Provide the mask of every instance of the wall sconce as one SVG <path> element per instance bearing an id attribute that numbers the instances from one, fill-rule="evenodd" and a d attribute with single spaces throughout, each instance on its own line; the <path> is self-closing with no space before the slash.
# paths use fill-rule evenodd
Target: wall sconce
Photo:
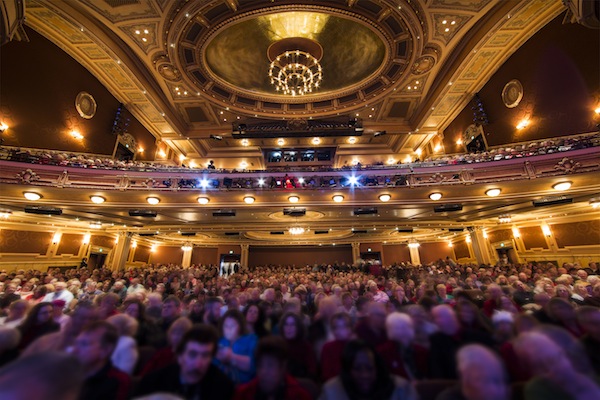
<path id="1" fill-rule="evenodd" d="M 530 119 L 529 118 L 525 118 L 519 122 L 516 126 L 516 129 L 521 130 L 527 127 L 530 123 Z"/>
<path id="2" fill-rule="evenodd" d="M 462 138 L 461 140 L 460 138 L 456 140 L 456 144 L 460 146 L 461 145 L 463 144 Z"/>
<path id="3" fill-rule="evenodd" d="M 465 242 L 467 243 L 471 243 L 471 238 L 468 234 L 465 238 Z"/>
<path id="4" fill-rule="evenodd" d="M 167 156 L 166 152 L 163 150 L 159 150 L 158 155 L 162 158 L 166 158 Z"/>
<path id="5" fill-rule="evenodd" d="M 153 244 L 150 249 L 150 252 L 156 252 L 157 248 L 157 245 L 155 244 Z"/>
<path id="6" fill-rule="evenodd" d="M 436 144 L 434 147 L 434 152 L 438 152 L 442 150 L 442 146 L 440 144 Z"/>
<path id="7" fill-rule="evenodd" d="M 89 244 L 91 239 L 91 235 L 88 233 L 84 235 L 83 240 L 83 244 L 85 245 Z"/>
<path id="8" fill-rule="evenodd" d="M 144 152 L 144 148 L 140 147 L 137 149 L 138 153 L 143 153 Z"/>
<path id="9" fill-rule="evenodd" d="M 512 229 L 513 237 L 516 238 L 520 238 L 520 232 L 518 228 L 517 227 L 513 227 Z"/>
<path id="10" fill-rule="evenodd" d="M 6 123 L 2 122 L 1 124 L 0 122 L 0 133 L 2 133 L 6 131 L 9 127 Z"/>
<path id="11" fill-rule="evenodd" d="M 484 229 L 482 233 L 484 239 L 488 239 L 488 235 L 486 231 Z"/>
<path id="12" fill-rule="evenodd" d="M 448 242 L 448 247 L 451 248 L 453 247 L 453 243 L 452 242 Z"/>
<path id="13" fill-rule="evenodd" d="M 135 241 L 132 241 L 131 247 L 134 248 L 138 247 L 137 246 L 137 241 L 133 240 Z"/>
<path id="14" fill-rule="evenodd" d="M 410 242 L 408 243 L 408 247 L 412 249 L 415 249 L 420 247 L 420 244 L 419 243 L 415 241 L 416 242 Z"/>
<path id="15" fill-rule="evenodd" d="M 80 132 L 76 130 L 72 130 L 70 133 L 72 137 L 78 140 L 80 140 L 84 138 L 84 137 Z"/>
<path id="16" fill-rule="evenodd" d="M 60 241 L 62 234 L 57 232 L 57 233 L 54 234 L 52 240 L 52 244 L 58 244 Z"/>
<path id="17" fill-rule="evenodd" d="M 551 237 L 552 235 L 552 233 L 549 226 L 545 224 L 541 225 L 541 226 L 543 234 L 547 237 Z"/>

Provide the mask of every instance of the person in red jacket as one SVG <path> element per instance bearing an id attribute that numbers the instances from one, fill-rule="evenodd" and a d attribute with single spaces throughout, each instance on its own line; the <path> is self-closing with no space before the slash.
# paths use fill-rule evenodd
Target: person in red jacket
<path id="1" fill-rule="evenodd" d="M 256 351 L 256 377 L 248 383 L 242 385 L 237 388 L 233 398 L 235 400 L 274 399 L 299 400 L 308 400 L 313 399 L 311 395 L 297 380 L 287 373 L 287 362 L 288 350 L 286 341 L 282 338 L 277 336 L 269 336 L 260 340 Z"/>
<path id="2" fill-rule="evenodd" d="M 340 373 L 342 368 L 341 361 L 343 350 L 346 344 L 353 336 L 351 319 L 350 315 L 344 312 L 340 312 L 333 315 L 330 321 L 331 327 L 335 340 L 326 342 L 323 347 L 320 359 L 321 363 L 321 379 L 324 382 L 336 376 Z"/>

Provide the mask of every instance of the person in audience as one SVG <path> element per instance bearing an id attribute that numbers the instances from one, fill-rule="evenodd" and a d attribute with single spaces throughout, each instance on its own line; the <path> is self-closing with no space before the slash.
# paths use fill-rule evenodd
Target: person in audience
<path id="1" fill-rule="evenodd" d="M 0 369 L 0 399 L 13 400 L 32 400 L 36 399 L 51 400 L 77 400 L 81 399 L 80 393 L 84 378 L 83 371 L 79 362 L 73 356 L 60 352 L 47 352 L 20 358 Z"/>
<path id="2" fill-rule="evenodd" d="M 131 378 L 125 373 L 114 367 L 111 362 L 111 356 L 117 344 L 118 338 L 117 328 L 105 321 L 97 321 L 85 326 L 75 341 L 72 352 L 77 358 L 81 364 L 85 378 L 80 395 L 80 400 L 103 400 L 107 399 L 124 400 L 129 398 L 132 387 Z"/>
<path id="3" fill-rule="evenodd" d="M 596 375 L 600 377 L 600 308 L 588 306 L 583 306 L 577 309 L 577 317 L 579 325 L 582 327 L 584 334 L 580 340 L 585 349 Z"/>
<path id="4" fill-rule="evenodd" d="M 19 355 L 18 345 L 21 338 L 19 330 L 17 328 L 11 327 L 0 326 L 0 368 L 6 364 L 16 359 Z"/>
<path id="5" fill-rule="evenodd" d="M 133 337 L 138 328 L 137 320 L 125 314 L 116 314 L 105 320 L 116 328 L 118 335 L 118 340 L 114 350 L 111 356 L 111 361 L 114 367 L 130 375 L 132 375 L 139 356 L 137 344 Z"/>
<path id="6" fill-rule="evenodd" d="M 169 345 L 157 351 L 143 368 L 141 375 L 143 376 L 149 373 L 163 368 L 176 361 L 176 351 L 182 339 L 187 332 L 192 329 L 193 324 L 187 317 L 180 317 L 172 323 L 167 334 L 167 340 Z"/>
<path id="7" fill-rule="evenodd" d="M 234 383 L 212 363 L 217 350 L 219 337 L 218 331 L 212 326 L 205 324 L 198 324 L 186 333 L 177 348 L 177 362 L 166 367 L 150 373 L 143 377 L 138 387 L 136 394 L 140 396 L 158 393 L 166 393 L 178 395 L 185 399 L 220 400 L 228 400 L 232 398 L 234 390 Z"/>
<path id="8" fill-rule="evenodd" d="M 386 315 L 386 308 L 383 303 L 371 302 L 368 306 L 368 317 L 358 323 L 355 329 L 356 336 L 370 345 L 376 347 L 382 344 L 387 340 L 385 323 Z"/>
<path id="9" fill-rule="evenodd" d="M 70 351 L 77 337 L 86 325 L 98 320 L 98 316 L 97 309 L 91 304 L 87 302 L 79 302 L 71 314 L 71 318 L 64 330 L 48 334 L 40 337 L 31 343 L 25 350 L 23 355 L 33 354 L 50 351 Z"/>
<path id="10" fill-rule="evenodd" d="M 222 337 L 219 339 L 217 352 L 215 356 L 214 363 L 218 367 L 236 384 L 249 382 L 253 377 L 255 372 L 255 366 L 254 353 L 258 339 L 255 334 L 247 334 L 245 319 L 242 313 L 238 310 L 228 310 L 223 316 L 221 323 L 220 330 Z"/>
<path id="11" fill-rule="evenodd" d="M 413 304 L 405 307 L 403 311 L 410 316 L 413 322 L 415 333 L 414 343 L 419 345 L 427 349 L 430 347 L 429 337 L 438 330 L 437 326 L 430 320 L 430 316 L 424 308 L 421 305 Z"/>
<path id="12" fill-rule="evenodd" d="M 166 339 L 166 334 L 171 324 L 177 319 L 181 316 L 182 309 L 182 305 L 180 300 L 174 295 L 169 295 L 164 301 L 162 305 L 161 319 L 159 320 L 158 325 L 161 330 L 164 334 Z"/>
<path id="13" fill-rule="evenodd" d="M 27 313 L 28 307 L 28 302 L 25 300 L 16 300 L 11 303 L 8 307 L 7 311 L 7 316 L 0 318 L 0 327 L 7 328 L 15 328 L 19 326 L 25 319 Z"/>
<path id="14" fill-rule="evenodd" d="M 462 347 L 457 354 L 457 367 L 460 377 L 460 384 L 452 388 L 447 389 L 438 396 L 436 400 L 509 400 L 511 394 L 502 362 L 495 353 L 483 346 L 476 344 L 472 344 Z"/>
<path id="15" fill-rule="evenodd" d="M 323 347 L 320 359 L 321 367 L 321 380 L 324 382 L 336 376 L 340 373 L 342 368 L 341 363 L 343 351 L 344 347 L 353 336 L 352 324 L 350 316 L 343 312 L 341 313 L 337 313 L 332 316 L 330 322 L 334 340 L 326 342 Z"/>
<path id="16" fill-rule="evenodd" d="M 251 302 L 244 308 L 243 313 L 246 319 L 246 323 L 247 327 L 249 333 L 254 333 L 259 339 L 269 334 L 265 326 L 266 319 L 264 311 L 256 302 Z"/>
<path id="17" fill-rule="evenodd" d="M 46 294 L 42 301 L 43 302 L 51 302 L 55 300 L 63 300 L 65 303 L 64 309 L 67 310 L 71 302 L 74 298 L 74 296 L 71 292 L 67 290 L 67 282 L 55 282 L 54 285 L 54 292 L 49 292 L 51 293 Z"/>
<path id="18" fill-rule="evenodd" d="M 537 400 L 550 399 L 557 400 L 570 399 L 583 400 L 600 398 L 600 387 L 593 379 L 577 371 L 562 348 L 547 336 L 539 332 L 525 332 L 518 337 L 515 343 L 516 352 L 532 372 L 534 377 L 527 382 L 524 391 L 525 400 Z"/>
<path id="19" fill-rule="evenodd" d="M 288 347 L 288 352 L 287 369 L 290 375 L 299 378 L 309 378 L 313 379 L 317 377 L 317 362 L 313 347 L 305 338 L 305 328 L 299 315 L 292 312 L 288 312 L 283 315 L 279 324 L 279 332 L 285 341 Z"/>
<path id="20" fill-rule="evenodd" d="M 330 319 L 335 314 L 338 307 L 337 301 L 333 298 L 329 297 L 322 297 L 324 298 L 317 303 L 318 311 L 308 329 L 308 340 L 313 344 L 314 352 L 317 356 L 321 356 L 323 345 L 333 337 L 330 328 Z"/>
<path id="21" fill-rule="evenodd" d="M 65 302 L 62 300 L 55 300 L 52 302 L 53 308 L 53 317 L 54 321 L 60 325 L 60 329 L 63 330 L 70 320 L 70 316 L 64 313 L 64 308 Z"/>
<path id="22" fill-rule="evenodd" d="M 548 302 L 547 309 L 548 316 L 552 319 L 553 323 L 564 328 L 576 337 L 580 337 L 584 333 L 578 323 L 574 307 L 569 301 L 559 297 L 554 297 Z"/>
<path id="23" fill-rule="evenodd" d="M 471 332 L 475 332 L 487 335 L 491 334 L 491 326 L 488 319 L 479 309 L 475 303 L 465 298 L 462 298 L 456 302 L 455 310 L 462 330 Z"/>
<path id="24" fill-rule="evenodd" d="M 463 331 L 454 310 L 448 305 L 438 305 L 432 309 L 432 314 L 434 321 L 440 330 L 430 336 L 431 347 L 430 348 L 430 373 L 432 378 L 443 379 L 458 379 L 455 361 L 455 357 L 458 349 L 464 345 L 471 343 L 491 343 L 491 337 L 474 332 Z"/>
<path id="25" fill-rule="evenodd" d="M 342 357 L 342 370 L 339 375 L 331 379 L 324 384 L 319 400 L 379 399 L 384 400 L 390 399 L 407 400 L 414 400 L 418 398 L 414 389 L 407 380 L 389 373 L 383 361 L 371 346 L 361 340 L 352 340 L 346 345 Z"/>
<path id="26" fill-rule="evenodd" d="M 206 300 L 205 306 L 204 317 L 204 323 L 209 324 L 217 328 L 219 326 L 219 322 L 221 318 L 221 308 L 224 304 L 223 299 L 216 297 L 211 297 Z"/>
<path id="27" fill-rule="evenodd" d="M 13 283 L 8 283 L 10 284 L 5 285 L 4 292 L 0 294 L 0 310 L 5 310 L 14 302 L 21 299 L 21 297 L 19 294 L 15 293 L 17 289 L 17 285 Z"/>
<path id="28" fill-rule="evenodd" d="M 390 372 L 411 381 L 424 379 L 428 374 L 428 349 L 413 343 L 415 333 L 413 321 L 409 315 L 397 312 L 393 312 L 386 317 L 386 326 L 388 341 L 377 347 L 377 350 L 385 362 Z"/>
<path id="29" fill-rule="evenodd" d="M 312 399 L 311 394 L 305 389 L 301 385 L 294 377 L 287 372 L 288 348 L 286 341 L 280 337 L 274 336 L 270 336 L 260 340 L 257 346 L 256 355 L 256 378 L 245 384 L 238 386 L 234 396 L 234 400 L 276 399 L 297 400 L 308 400 Z"/>
<path id="30" fill-rule="evenodd" d="M 35 340 L 40 337 L 60 330 L 60 325 L 53 320 L 53 307 L 51 303 L 43 302 L 36 305 L 28 312 L 27 316 L 23 322 L 18 328 L 21 335 L 21 341 L 19 345 L 20 350 L 24 349 Z"/>
<path id="31" fill-rule="evenodd" d="M 138 346 L 151 346 L 159 348 L 165 343 L 165 337 L 159 326 L 152 320 L 146 317 L 144 304 L 138 298 L 130 298 L 125 300 L 121 308 L 122 312 L 137 320 L 138 324 L 138 328 L 134 336 Z"/>

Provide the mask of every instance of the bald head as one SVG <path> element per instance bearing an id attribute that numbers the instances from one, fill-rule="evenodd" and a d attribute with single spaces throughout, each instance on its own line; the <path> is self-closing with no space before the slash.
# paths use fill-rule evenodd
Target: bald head
<path id="1" fill-rule="evenodd" d="M 492 351 L 481 345 L 473 344 L 461 348 L 457 354 L 457 362 L 461 380 L 461 390 L 464 396 L 468 400 L 507 400 L 509 397 L 509 391 L 503 366 L 499 358 Z"/>
<path id="2" fill-rule="evenodd" d="M 409 315 L 397 312 L 393 312 L 386 317 L 386 326 L 387 334 L 389 339 L 400 343 L 404 346 L 408 346 L 413 341 L 415 334 L 414 325 L 412 319 Z"/>
<path id="3" fill-rule="evenodd" d="M 431 313 L 434 321 L 442 333 L 449 335 L 454 335 L 459 331 L 460 327 L 459 322 L 455 313 L 453 309 L 448 305 L 438 305 L 432 309 Z"/>

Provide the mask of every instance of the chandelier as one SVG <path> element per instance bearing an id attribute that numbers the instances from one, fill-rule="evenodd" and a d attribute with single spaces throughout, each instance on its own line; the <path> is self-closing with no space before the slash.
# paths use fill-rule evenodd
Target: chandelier
<path id="1" fill-rule="evenodd" d="M 511 221 L 512 220 L 510 215 L 506 214 L 502 215 L 501 214 L 498 218 L 498 222 L 501 224 L 510 223 Z"/>
<path id="2" fill-rule="evenodd" d="M 274 43 L 269 47 L 268 52 L 270 63 L 268 74 L 270 82 L 275 88 L 276 91 L 285 95 L 296 96 L 300 96 L 309 94 L 318 89 L 321 84 L 323 73 L 320 62 L 323 52 L 322 46 L 315 41 L 305 38 L 296 37 L 292 38 L 286 38 Z"/>
<path id="3" fill-rule="evenodd" d="M 299 235 L 304 233 L 305 231 L 306 230 L 302 227 L 292 227 L 290 228 L 289 229 L 289 233 L 292 235 Z"/>

